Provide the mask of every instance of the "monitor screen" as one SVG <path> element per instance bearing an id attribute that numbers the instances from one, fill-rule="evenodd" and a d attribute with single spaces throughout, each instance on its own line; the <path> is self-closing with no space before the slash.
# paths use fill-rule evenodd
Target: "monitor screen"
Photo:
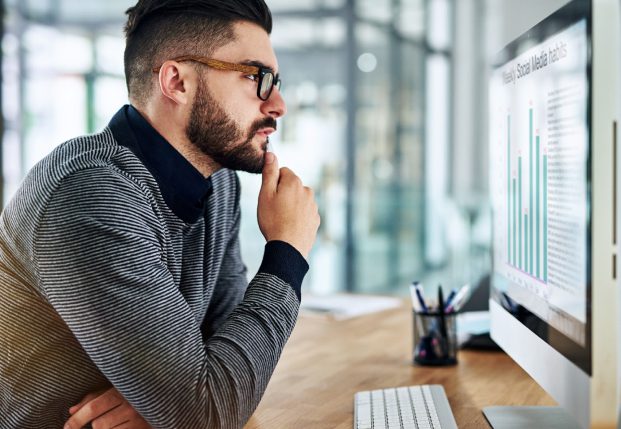
<path id="1" fill-rule="evenodd" d="M 591 370 L 590 311 L 590 249 L 591 245 L 590 224 L 591 215 L 590 192 L 590 31 L 586 2 L 574 2 L 535 27 L 505 48 L 495 62 L 490 81 L 490 190 L 493 212 L 493 261 L 492 298 L 529 329 L 589 375 Z"/>

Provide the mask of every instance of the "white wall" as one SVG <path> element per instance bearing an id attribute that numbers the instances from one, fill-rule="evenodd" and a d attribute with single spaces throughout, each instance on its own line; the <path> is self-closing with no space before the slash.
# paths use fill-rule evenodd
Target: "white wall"
<path id="1" fill-rule="evenodd" d="M 488 43 L 488 52 L 492 54 L 500 50 L 508 43 L 542 20 L 556 10 L 568 2 L 568 0 L 485 0 L 488 13 L 487 17 L 488 29 L 487 39 Z"/>

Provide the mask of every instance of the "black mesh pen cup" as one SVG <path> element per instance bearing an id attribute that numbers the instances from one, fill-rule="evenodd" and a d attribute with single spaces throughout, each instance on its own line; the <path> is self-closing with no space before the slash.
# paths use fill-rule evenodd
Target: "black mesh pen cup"
<path id="1" fill-rule="evenodd" d="M 413 360 L 415 364 L 434 366 L 452 365 L 457 364 L 457 334 L 456 317 L 457 313 L 453 312 L 445 314 L 437 312 L 419 312 L 413 311 Z"/>

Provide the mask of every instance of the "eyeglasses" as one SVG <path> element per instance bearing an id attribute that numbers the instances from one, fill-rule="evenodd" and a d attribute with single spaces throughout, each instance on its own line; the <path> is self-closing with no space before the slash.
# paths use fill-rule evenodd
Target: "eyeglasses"
<path id="1" fill-rule="evenodd" d="M 258 82 L 257 93 L 258 98 L 265 101 L 270 97 L 274 87 L 280 90 L 281 85 L 281 81 L 278 74 L 275 75 L 270 68 L 241 64 L 231 63 L 199 56 L 186 55 L 173 59 L 173 61 L 181 62 L 186 61 L 193 61 L 198 62 L 214 69 L 230 71 L 236 71 L 247 74 L 254 77 Z M 153 68 L 153 72 L 158 73 L 162 66 Z"/>

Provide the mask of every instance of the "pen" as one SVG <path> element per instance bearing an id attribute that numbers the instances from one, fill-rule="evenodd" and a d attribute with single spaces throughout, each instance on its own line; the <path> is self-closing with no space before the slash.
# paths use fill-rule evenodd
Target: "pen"
<path id="1" fill-rule="evenodd" d="M 447 346 L 448 344 L 447 333 L 445 315 L 443 293 L 442 288 L 440 285 L 438 288 L 438 310 L 440 321 L 440 331 L 442 343 L 441 341 L 442 358 L 446 357 L 447 353 Z"/>
<path id="2" fill-rule="evenodd" d="M 454 289 L 452 289 L 447 298 L 445 302 L 445 306 L 444 309 L 446 310 L 451 303 L 455 296 L 457 291 Z"/>
<path id="3" fill-rule="evenodd" d="M 441 333 L 443 337 L 446 337 L 446 333 L 445 314 L 444 305 L 443 292 L 441 287 L 438 287 L 438 313 L 440 317 L 441 326 L 440 327 Z"/>
<path id="4" fill-rule="evenodd" d="M 470 290 L 470 284 L 465 284 L 467 285 L 462 286 L 456 294 L 451 303 L 446 309 L 446 313 L 457 312 L 461 308 L 467 297 Z"/>
<path id="5" fill-rule="evenodd" d="M 421 291 L 422 288 L 420 283 L 417 283 L 415 286 L 416 295 L 420 304 L 421 308 L 424 313 L 428 313 L 428 308 L 425 302 L 423 295 Z"/>
<path id="6" fill-rule="evenodd" d="M 412 306 L 415 312 L 419 313 L 422 309 L 420 305 L 416 291 L 416 281 L 409 286 L 409 287 L 412 304 Z"/>

